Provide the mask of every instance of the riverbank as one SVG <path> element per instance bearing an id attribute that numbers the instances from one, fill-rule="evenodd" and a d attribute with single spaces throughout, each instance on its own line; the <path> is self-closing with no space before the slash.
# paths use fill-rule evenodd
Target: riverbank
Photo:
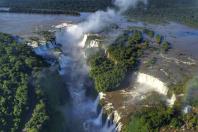
<path id="1" fill-rule="evenodd" d="M 10 8 L 0 8 L 0 12 L 15 13 L 19 13 L 34 14 L 50 14 L 50 15 L 54 14 L 59 15 L 57 14 L 62 15 L 60 14 L 64 15 L 67 15 L 80 16 L 80 12 L 74 11 L 61 10 L 53 9 L 42 9 L 26 8 L 22 8 L 12 7 Z"/>
<path id="2" fill-rule="evenodd" d="M 94 12 L 98 10 L 102 10 L 107 8 L 107 7 L 112 5 L 111 2 L 111 0 L 90 0 L 92 1 L 82 0 L 44 0 L 39 1 L 31 0 L 16 0 L 18 1 L 12 0 L 1 0 L 0 3 L 0 7 L 3 7 L 20 10 L 35 10 L 44 10 L 60 10 L 62 11 L 71 13 L 72 12 L 76 13 L 77 12 Z"/>
<path id="3" fill-rule="evenodd" d="M 63 23 L 68 22 L 68 23 L 72 21 L 74 23 L 78 23 L 86 19 L 90 14 L 90 13 L 81 12 L 80 15 L 81 16 L 75 16 L 56 14 L 51 15 L 47 14 L 37 14 L 11 13 L 1 12 L 0 15 L 0 23 L 1 21 L 0 28 L 0 32 L 9 33 L 7 34 L 17 35 L 25 38 L 32 37 L 39 37 L 39 35 L 37 33 L 41 31 L 46 31 L 50 30 L 51 31 L 55 30 L 55 26 L 60 24 Z"/>

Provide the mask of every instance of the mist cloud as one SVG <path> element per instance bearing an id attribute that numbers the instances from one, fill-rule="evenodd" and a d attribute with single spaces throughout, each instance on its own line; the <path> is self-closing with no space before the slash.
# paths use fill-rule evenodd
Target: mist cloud
<path id="1" fill-rule="evenodd" d="M 198 95 L 198 76 L 193 77 L 189 82 L 188 81 L 186 92 L 186 96 L 185 103 L 188 105 L 194 105 L 194 103 L 198 102 L 198 97 L 197 99 Z"/>
<path id="2" fill-rule="evenodd" d="M 147 4 L 147 0 L 115 0 L 114 2 L 114 6 L 115 4 L 119 9 L 120 12 L 124 12 L 125 11 L 131 7 L 133 7 L 133 8 L 137 6 L 138 2 L 141 2 L 145 4 L 146 5 Z"/>
<path id="3" fill-rule="evenodd" d="M 94 33 L 99 32 L 104 29 L 107 25 L 109 25 L 113 23 L 115 23 L 120 20 L 120 15 L 119 15 L 114 11 L 116 10 L 111 9 L 107 9 L 107 11 L 98 11 L 93 14 L 91 14 L 85 22 L 79 23 L 76 27 L 75 25 L 71 27 L 68 28 L 67 31 L 72 37 L 73 35 L 75 39 L 77 39 L 81 38 L 83 34 L 88 33 Z"/>
<path id="4" fill-rule="evenodd" d="M 90 15 L 86 21 L 78 24 L 78 25 L 73 26 L 66 29 L 70 39 L 74 39 L 71 41 L 75 41 L 75 43 L 81 39 L 82 39 L 83 35 L 87 33 L 97 33 L 101 31 L 105 28 L 111 25 L 111 24 L 115 24 L 119 23 L 122 19 L 122 13 L 131 7 L 135 7 L 136 6 L 138 2 L 142 2 L 145 4 L 147 4 L 147 0 L 115 0 L 113 4 L 118 8 L 118 10 L 111 8 L 109 8 L 105 11 L 98 11 Z"/>

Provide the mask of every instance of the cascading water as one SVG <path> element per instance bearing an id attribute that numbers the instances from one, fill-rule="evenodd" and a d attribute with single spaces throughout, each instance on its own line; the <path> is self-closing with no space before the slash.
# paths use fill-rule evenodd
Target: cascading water
<path id="1" fill-rule="evenodd" d="M 150 75 L 142 73 L 138 73 L 137 77 L 136 84 L 144 85 L 146 86 L 142 86 L 143 88 L 143 89 L 138 86 L 136 87 L 140 89 L 136 89 L 139 90 L 141 92 L 142 89 L 142 92 L 154 91 L 159 93 L 163 95 L 167 95 L 168 89 L 165 84 L 166 83 L 164 83 L 157 78 L 154 77 Z"/>
<path id="2" fill-rule="evenodd" d="M 103 110 L 101 110 L 98 116 L 94 121 L 94 124 L 99 125 L 101 124 L 102 120 Z"/>
<path id="3" fill-rule="evenodd" d="M 57 28 L 61 28 L 66 26 L 65 30 L 58 30 L 61 31 L 57 33 L 57 43 L 62 44 L 62 48 L 63 54 L 59 57 L 60 67 L 60 73 L 66 80 L 71 99 L 71 106 L 65 110 L 66 114 L 66 118 L 69 118 L 71 126 L 70 130 L 66 131 L 79 132 L 113 132 L 117 131 L 116 129 L 116 125 L 108 121 L 104 125 L 102 118 L 103 113 L 102 110 L 99 113 L 97 109 L 98 107 L 98 101 L 100 100 L 95 101 L 87 95 L 87 87 L 88 75 L 88 70 L 84 56 L 83 49 L 85 45 L 87 37 L 86 33 L 96 33 L 100 32 L 113 24 L 117 24 L 121 21 L 122 17 L 121 16 L 122 12 L 126 11 L 130 6 L 135 6 L 140 0 L 115 0 L 113 4 L 118 8 L 116 9 L 110 9 L 110 8 L 105 11 L 98 11 L 89 16 L 87 20 L 77 25 L 67 24 L 62 25 Z M 98 44 L 93 40 L 91 46 L 97 46 Z M 146 4 L 145 0 L 141 0 Z"/>
<path id="4" fill-rule="evenodd" d="M 132 93 L 137 97 L 141 97 L 145 98 L 144 97 L 143 95 L 147 95 L 146 94 L 153 91 L 158 93 L 166 97 L 168 92 L 168 88 L 165 83 L 160 80 L 157 78 L 147 74 L 142 73 L 138 73 L 137 78 L 135 84 L 135 89 Z M 174 93 L 170 99 L 168 98 L 166 99 L 167 105 L 171 106 L 175 104 L 174 103 L 176 99 L 176 97 Z"/>
<path id="5" fill-rule="evenodd" d="M 83 47 L 84 47 L 87 40 L 88 36 L 89 35 L 85 34 L 82 41 L 80 42 L 80 46 Z"/>
<path id="6" fill-rule="evenodd" d="M 87 38 L 87 37 L 86 33 L 81 39 L 81 41 L 77 40 L 77 41 L 73 40 L 68 32 L 71 30 L 70 29 L 66 29 L 61 32 L 56 34 L 57 38 L 57 43 L 61 43 L 62 45 L 62 50 L 63 52 L 61 56 L 60 54 L 59 61 L 59 68 L 60 68 L 59 72 L 66 80 L 71 99 L 71 104 L 70 108 L 67 108 L 66 113 L 66 118 L 70 118 L 68 119 L 71 120 L 71 128 L 67 131 L 76 132 L 116 132 L 116 125 L 113 124 L 113 122 L 109 121 L 111 119 L 106 119 L 106 124 L 103 120 L 103 109 L 99 110 L 99 96 L 94 99 L 88 93 L 88 95 L 85 93 L 89 92 L 86 84 L 88 80 L 88 67 L 87 69 L 86 61 L 83 55 L 84 50 L 82 46 L 84 46 L 86 42 Z M 71 40 L 66 40 L 69 39 Z M 104 125 L 107 124 L 109 125 Z"/>

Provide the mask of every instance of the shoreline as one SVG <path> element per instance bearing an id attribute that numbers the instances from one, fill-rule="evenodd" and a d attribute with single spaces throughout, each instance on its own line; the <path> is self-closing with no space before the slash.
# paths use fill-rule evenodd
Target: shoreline
<path id="1" fill-rule="evenodd" d="M 24 9 L 12 7 L 0 7 L 0 13 L 18 13 L 33 14 L 45 14 L 54 15 L 52 14 L 57 15 L 69 15 L 76 16 L 80 16 L 81 13 L 76 11 L 59 10 L 49 9 L 38 9 L 24 8 Z"/>

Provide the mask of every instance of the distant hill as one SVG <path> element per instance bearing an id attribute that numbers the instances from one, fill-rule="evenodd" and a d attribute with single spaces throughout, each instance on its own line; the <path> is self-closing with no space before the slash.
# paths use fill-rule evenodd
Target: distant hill
<path id="1" fill-rule="evenodd" d="M 10 7 L 25 8 L 44 9 L 49 9 L 64 10 L 85 11 L 95 11 L 99 9 L 105 9 L 109 6 L 112 6 L 112 1 L 114 0 L 0 0 L 0 7 Z M 180 7 L 198 7 L 198 1 L 196 0 L 148 0 L 148 7 L 151 8 L 161 8 Z"/>
<path id="2" fill-rule="evenodd" d="M 149 3 L 148 7 L 151 8 L 163 8 L 178 7 L 189 7 L 190 5 L 190 7 L 194 6 L 192 7 L 198 6 L 198 1 L 196 0 L 148 0 L 149 2 L 147 3 Z"/>
<path id="3" fill-rule="evenodd" d="M 73 11 L 95 11 L 99 9 L 106 9 L 106 7 L 110 6 L 112 0 L 0 0 L 0 7 L 7 7 L 18 8 L 35 9 L 47 9 L 56 10 Z"/>

